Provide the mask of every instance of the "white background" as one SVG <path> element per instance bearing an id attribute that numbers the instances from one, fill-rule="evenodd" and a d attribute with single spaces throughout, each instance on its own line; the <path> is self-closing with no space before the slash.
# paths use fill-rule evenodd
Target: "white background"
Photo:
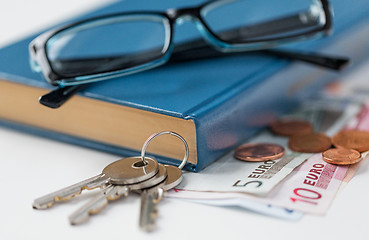
<path id="1" fill-rule="evenodd" d="M 354 178 L 338 196 L 325 216 L 306 216 L 298 222 L 291 222 L 267 217 L 237 208 L 221 208 L 196 204 L 174 199 L 165 199 L 160 205 L 160 214 L 158 220 L 158 228 L 155 232 L 148 234 L 140 232 L 138 228 L 139 198 L 133 194 L 129 197 L 112 203 L 98 215 L 92 217 L 86 224 L 79 226 L 70 226 L 66 217 L 80 205 L 88 200 L 90 194 L 86 192 L 81 196 L 69 202 L 58 204 L 51 209 L 40 211 L 34 210 L 31 206 L 34 199 L 45 194 L 99 173 L 105 165 L 120 157 L 16 132 L 8 129 L 0 128 L 0 161 L 1 165 L 0 182 L 1 186 L 0 211 L 0 239 L 125 239 L 189 239 L 304 239 L 369 239 L 369 228 L 367 217 L 369 215 L 368 162 L 363 162 Z M 105 2 L 96 0 L 70 0 L 56 1 L 38 0 L 34 1 L 2 0 L 0 4 L 0 47 L 33 32 L 54 24 L 61 20 L 92 8 Z"/>

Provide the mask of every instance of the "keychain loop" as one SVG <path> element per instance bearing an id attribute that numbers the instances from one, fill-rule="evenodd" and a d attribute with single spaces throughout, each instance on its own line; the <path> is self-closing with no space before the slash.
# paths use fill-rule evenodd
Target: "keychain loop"
<path id="1" fill-rule="evenodd" d="M 179 138 L 184 143 L 186 150 L 184 158 L 178 168 L 181 169 L 185 166 L 188 160 L 189 154 L 189 149 L 188 145 L 186 141 L 183 137 L 178 134 L 174 132 L 168 131 L 164 131 L 162 132 L 156 133 L 150 136 L 145 142 L 142 148 L 141 153 L 141 159 L 144 164 L 147 164 L 147 160 L 146 162 L 145 157 L 146 150 L 150 142 L 155 138 L 161 135 L 168 134 Z"/>

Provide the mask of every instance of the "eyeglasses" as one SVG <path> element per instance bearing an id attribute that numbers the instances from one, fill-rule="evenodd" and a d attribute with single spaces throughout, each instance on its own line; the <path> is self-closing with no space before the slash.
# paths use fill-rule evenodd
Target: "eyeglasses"
<path id="1" fill-rule="evenodd" d="M 164 64 L 175 56 L 182 56 L 192 49 L 200 48 L 207 51 L 214 52 L 206 43 L 221 53 L 233 53 L 270 48 L 280 44 L 312 37 L 317 37 L 329 34 L 332 27 L 332 23 L 328 0 L 272 0 L 267 2 L 258 0 L 222 0 L 206 2 L 196 7 L 177 9 L 170 9 L 165 12 L 130 12 L 101 16 L 77 22 L 61 28 L 52 30 L 39 36 L 30 43 L 31 64 L 33 69 L 42 72 L 45 78 L 50 84 L 62 87 L 79 85 L 134 73 L 150 69 Z M 175 26 L 187 20 L 193 21 L 205 40 L 196 40 L 196 34 L 190 33 L 181 33 L 176 43 L 173 36 Z M 69 92 L 73 93 L 75 88 L 71 88 Z M 268 55 L 274 52 L 268 50 Z M 296 57 L 293 53 L 290 57 Z M 200 58 L 199 54 L 195 55 Z"/>

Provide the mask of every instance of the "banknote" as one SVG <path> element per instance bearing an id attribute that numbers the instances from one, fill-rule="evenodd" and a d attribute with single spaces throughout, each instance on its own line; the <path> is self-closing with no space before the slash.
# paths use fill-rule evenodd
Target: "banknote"
<path id="1" fill-rule="evenodd" d="M 291 221 L 297 221 L 301 219 L 304 215 L 302 212 L 296 211 L 289 209 L 273 206 L 271 204 L 267 204 L 235 197 L 236 198 L 230 198 L 210 199 L 212 200 L 204 199 L 194 199 L 188 198 L 187 200 L 192 202 L 209 205 L 215 206 L 226 207 L 237 207 L 260 214 L 273 217 Z"/>
<path id="2" fill-rule="evenodd" d="M 323 159 L 321 154 L 316 154 L 308 159 L 308 161 L 296 169 L 294 174 L 289 177 L 270 194 L 267 199 L 267 202 L 273 202 L 274 205 L 286 207 L 308 213 L 323 214 L 327 211 L 337 192 L 348 170 L 348 166 L 339 166 L 326 163 Z"/>
<path id="3" fill-rule="evenodd" d="M 303 212 L 317 214 L 324 214 L 328 209 L 341 186 L 342 182 L 347 181 L 351 177 L 347 174 L 353 175 L 355 166 L 352 166 L 351 173 L 348 166 L 338 166 L 327 163 L 323 160 L 321 154 L 315 154 L 308 159 L 305 163 L 294 169 L 292 173 L 281 183 L 277 186 L 265 197 L 259 197 L 248 194 L 238 193 L 234 191 L 222 192 L 215 190 L 208 190 L 215 189 L 218 182 L 223 180 L 213 181 L 213 185 L 206 191 L 191 191 L 190 188 L 184 187 L 185 191 L 180 191 L 169 193 L 172 197 L 192 199 L 205 199 L 208 201 L 215 198 L 218 202 L 221 199 L 241 199 L 247 202 L 252 201 L 262 203 Z M 363 124 L 369 117 L 368 105 L 363 105 L 355 115 L 350 117 L 350 121 L 347 120 L 350 114 L 344 114 L 346 121 L 341 118 L 337 121 L 341 124 L 335 124 L 328 132 L 333 134 L 343 128 L 348 128 L 362 130 L 369 125 Z"/>
<path id="4" fill-rule="evenodd" d="M 193 191 L 187 190 L 171 192 L 168 194 L 170 197 L 192 199 L 206 199 L 210 202 L 210 199 L 216 200 L 223 199 L 242 199 L 246 202 L 252 201 L 271 205 L 306 213 L 319 214 L 323 214 L 327 211 L 337 192 L 348 170 L 348 166 L 336 166 L 325 162 L 322 158 L 321 154 L 315 154 L 307 160 L 304 164 L 293 170 L 293 174 L 289 176 L 280 184 L 266 197 L 259 197 L 248 194 L 235 192 L 197 191 Z"/>
<path id="5" fill-rule="evenodd" d="M 225 192 L 229 191 L 236 192 L 245 192 L 261 196 L 265 196 L 296 167 L 309 158 L 310 154 L 302 154 L 294 153 L 288 149 L 286 149 L 286 153 L 284 157 L 276 160 L 269 160 L 262 162 L 245 162 L 238 160 L 233 157 L 233 152 L 229 153 L 214 164 L 205 169 L 200 173 L 184 173 L 184 181 L 177 189 L 184 189 L 202 191 L 218 191 Z M 286 144 L 274 139 L 272 143 L 278 143 L 285 146 Z M 259 137 L 258 140 L 263 139 Z M 257 140 L 253 142 L 259 142 Z"/>
<path id="6" fill-rule="evenodd" d="M 177 188 L 180 189 L 203 191 L 234 192 L 240 192 L 252 194 L 258 196 L 265 196 L 272 191 L 272 189 L 292 172 L 297 167 L 309 158 L 313 154 L 299 153 L 291 151 L 287 146 L 287 137 L 280 137 L 272 134 L 266 130 L 249 141 L 254 143 L 265 142 L 277 144 L 285 147 L 285 154 L 282 158 L 274 160 L 269 160 L 262 162 L 245 162 L 235 159 L 232 151 L 199 173 L 190 173 L 188 172 L 184 174 L 185 181 Z M 325 111 L 323 108 L 317 109 L 315 106 L 311 112 L 311 106 L 307 109 L 300 110 L 298 114 L 308 118 L 314 125 L 316 129 L 327 132 L 327 134 L 332 134 L 342 128 L 349 118 L 356 114 L 358 109 L 357 105 L 349 105 L 345 106 L 344 111 L 333 111 L 331 107 Z"/>

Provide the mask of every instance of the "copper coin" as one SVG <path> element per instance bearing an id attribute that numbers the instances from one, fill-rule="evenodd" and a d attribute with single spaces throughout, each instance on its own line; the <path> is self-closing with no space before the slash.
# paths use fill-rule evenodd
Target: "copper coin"
<path id="1" fill-rule="evenodd" d="M 297 135 L 291 136 L 288 143 L 290 149 L 297 152 L 308 153 L 316 153 L 325 151 L 331 147 L 331 140 L 329 137 L 322 133 L 307 133 L 309 134 Z"/>
<path id="2" fill-rule="evenodd" d="M 332 164 L 341 165 L 347 165 L 356 163 L 360 161 L 361 160 L 361 156 L 360 152 L 356 151 L 356 150 L 339 147 L 340 148 L 336 148 L 330 149 L 322 153 L 323 159 L 327 162 Z"/>
<path id="3" fill-rule="evenodd" d="M 266 143 L 254 143 L 250 144 L 245 144 L 240 146 L 235 150 L 234 157 L 240 160 L 246 161 L 257 162 L 265 161 L 270 160 L 274 160 L 280 158 L 284 155 L 285 152 L 284 147 L 281 146 L 276 144 Z"/>
<path id="4" fill-rule="evenodd" d="M 280 120 L 273 123 L 270 126 L 271 131 L 275 134 L 283 136 L 291 136 L 299 134 L 305 134 L 313 132 L 313 128 L 312 124 L 306 121 L 300 120 L 289 120 L 285 119 L 287 120 Z"/>
<path id="5" fill-rule="evenodd" d="M 334 136 L 333 135 L 332 141 L 333 145 L 337 147 L 341 147 L 351 149 L 358 150 L 356 151 L 363 152 L 369 150 L 369 132 L 362 131 L 356 130 L 342 130 Z"/>

